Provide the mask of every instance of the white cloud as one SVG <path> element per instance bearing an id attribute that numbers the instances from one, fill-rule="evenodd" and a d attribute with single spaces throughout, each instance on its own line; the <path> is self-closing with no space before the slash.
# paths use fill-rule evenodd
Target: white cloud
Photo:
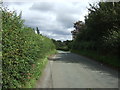
<path id="1" fill-rule="evenodd" d="M 87 13 L 88 12 L 86 7 L 90 6 L 88 2 L 92 2 L 90 0 L 86 0 L 83 2 L 70 2 L 65 1 L 59 2 L 27 2 L 10 2 L 4 4 L 9 6 L 7 7 L 11 10 L 17 10 L 17 13 L 21 13 L 19 12 L 22 11 L 22 18 L 25 19 L 25 23 L 28 27 L 29 26 L 36 28 L 34 27 L 39 27 L 40 31 L 42 34 L 47 36 L 51 38 L 53 38 L 59 40 L 71 40 L 72 38 L 71 32 L 73 29 L 73 23 L 79 20 L 80 20 L 84 21 L 84 17 Z"/>

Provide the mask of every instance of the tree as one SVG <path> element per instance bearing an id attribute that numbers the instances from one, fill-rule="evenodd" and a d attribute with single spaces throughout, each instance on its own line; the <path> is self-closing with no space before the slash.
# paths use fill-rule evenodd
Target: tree
<path id="1" fill-rule="evenodd" d="M 77 35 L 81 32 L 82 32 L 83 28 L 85 25 L 82 21 L 78 21 L 74 23 L 74 26 L 75 30 L 71 31 L 73 38 L 74 39 L 76 39 Z"/>
<path id="2" fill-rule="evenodd" d="M 40 32 L 37 26 L 36 28 L 37 34 L 40 34 Z"/>
<path id="3" fill-rule="evenodd" d="M 78 47 L 79 49 L 84 48 L 90 49 L 93 50 L 97 50 L 103 52 L 110 52 L 112 49 L 113 53 L 118 51 L 118 48 L 120 44 L 119 37 L 120 39 L 120 17 L 119 19 L 120 15 L 120 11 L 119 6 L 120 8 L 120 2 L 114 2 L 114 6 L 112 2 L 100 2 L 97 4 L 95 4 L 91 5 L 90 3 L 90 8 L 88 8 L 89 12 L 90 13 L 86 16 L 85 17 L 85 25 L 82 26 L 80 31 L 74 43 L 76 43 L 73 45 L 77 48 Z M 74 26 L 77 30 L 78 28 L 80 29 L 81 24 L 77 22 L 77 23 L 74 24 Z"/>

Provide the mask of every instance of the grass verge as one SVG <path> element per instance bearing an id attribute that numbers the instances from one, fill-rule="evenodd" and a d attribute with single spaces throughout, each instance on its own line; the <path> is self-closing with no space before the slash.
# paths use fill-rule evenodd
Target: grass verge
<path id="1" fill-rule="evenodd" d="M 30 71 L 32 72 L 30 73 L 34 73 L 30 76 L 32 77 L 29 77 L 29 81 L 26 83 L 27 84 L 22 87 L 24 88 L 37 88 L 35 87 L 38 79 L 40 78 L 45 67 L 48 62 L 48 56 L 56 53 L 56 50 L 51 51 L 49 54 L 47 54 L 45 58 L 41 59 L 43 60 L 39 59 L 36 63 L 34 67 L 33 65 L 34 69 Z M 42 61 L 42 62 L 41 63 L 41 61 Z"/>
<path id="2" fill-rule="evenodd" d="M 29 77 L 29 81 L 27 82 L 25 86 L 22 87 L 27 88 L 35 88 L 36 81 L 38 80 L 41 75 L 44 68 L 47 63 L 48 62 L 47 57 L 43 59 L 41 63 L 41 59 L 37 61 L 39 62 L 36 62 L 36 67 L 35 65 L 34 71 L 30 71 L 33 73 L 31 77 Z"/>
<path id="3" fill-rule="evenodd" d="M 107 55 L 102 55 L 94 51 L 82 50 L 77 51 L 79 50 L 73 50 L 70 52 L 73 52 L 83 56 L 87 56 L 87 57 L 100 62 L 111 67 L 115 68 L 116 69 L 120 68 L 120 64 L 118 62 L 118 57 L 117 56 Z"/>

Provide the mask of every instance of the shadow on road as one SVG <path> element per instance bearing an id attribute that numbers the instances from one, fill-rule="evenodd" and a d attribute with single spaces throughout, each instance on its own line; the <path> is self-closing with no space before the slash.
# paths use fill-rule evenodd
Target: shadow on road
<path id="1" fill-rule="evenodd" d="M 87 69 L 91 69 L 91 71 L 96 72 L 102 73 L 106 73 L 106 72 L 111 74 L 108 74 L 116 77 L 118 77 L 118 72 L 103 65 L 99 62 L 92 60 L 82 56 L 69 52 L 59 51 L 59 53 L 53 57 L 48 60 L 51 60 L 57 63 L 73 63 L 78 64 L 82 67 L 81 68 Z"/>

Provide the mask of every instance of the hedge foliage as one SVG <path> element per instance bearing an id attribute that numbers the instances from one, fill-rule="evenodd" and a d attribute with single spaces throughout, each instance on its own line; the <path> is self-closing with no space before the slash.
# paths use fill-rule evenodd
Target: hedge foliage
<path id="1" fill-rule="evenodd" d="M 76 36 L 75 41 L 74 39 L 73 49 L 80 49 L 78 50 L 84 49 L 88 50 L 97 51 L 104 54 L 110 54 L 119 56 L 120 41 L 120 9 L 120 2 L 116 2 L 115 1 L 114 6 L 112 2 L 99 2 L 99 3 L 91 5 L 90 3 L 90 7 L 88 9 L 89 12 L 87 16 L 85 16 L 85 23 L 79 22 L 74 23 L 75 29 L 78 30 L 79 30 L 79 32 Z M 79 27 L 81 28 L 78 28 Z"/>
<path id="2" fill-rule="evenodd" d="M 73 44 L 72 50 L 76 52 L 76 51 L 87 56 L 89 56 L 103 62 L 113 66 L 116 67 L 120 67 L 120 65 L 118 65 L 119 59 L 120 40 L 120 2 L 115 2 L 114 4 L 111 2 L 101 2 L 91 5 L 90 3 L 90 7 L 88 9 L 89 12 L 87 16 L 85 16 L 85 22 L 79 21 L 75 23 L 74 22 L 74 27 L 76 31 L 77 29 L 79 33 L 76 34 L 76 38 L 74 39 Z M 105 58 L 100 58 L 102 57 L 107 57 Z M 110 58 L 112 59 L 109 59 Z"/>
<path id="3" fill-rule="evenodd" d="M 42 63 L 42 61 L 51 51 L 55 50 L 55 47 L 53 43 L 50 39 L 46 37 L 35 33 L 35 32 L 32 28 L 24 26 L 24 20 L 21 19 L 21 12 L 18 16 L 14 10 L 13 12 L 6 10 L 8 9 L 2 9 L 2 25 L 3 29 L 2 36 L 2 49 L 3 47 L 2 53 L 3 55 L 2 60 L 3 68 L 2 66 L 3 72 L 2 70 L 3 80 L 3 88 L 19 88 L 24 86 L 29 80 L 31 76 L 32 75 L 36 73 L 34 73 L 36 69 L 34 69 L 36 65 L 36 62 L 41 61 L 38 63 Z M 39 73 L 39 69 L 37 69 L 38 71 Z"/>

